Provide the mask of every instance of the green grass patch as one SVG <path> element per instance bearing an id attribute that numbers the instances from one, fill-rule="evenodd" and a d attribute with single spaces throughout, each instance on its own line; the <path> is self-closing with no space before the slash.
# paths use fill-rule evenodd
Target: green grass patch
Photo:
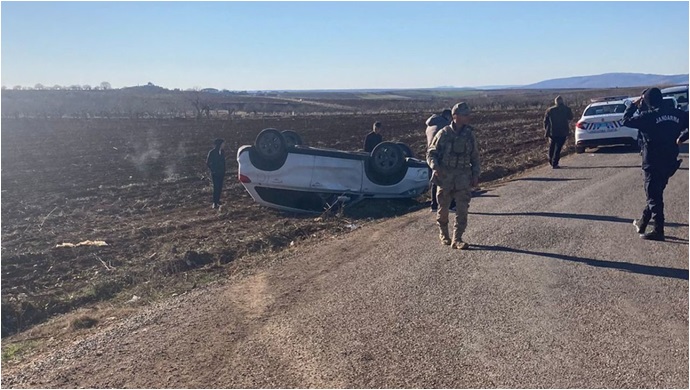
<path id="1" fill-rule="evenodd" d="M 16 359 L 29 350 L 35 346 L 36 342 L 34 341 L 23 341 L 21 342 L 15 343 L 5 346 L 3 345 L 1 358 L 3 363 Z"/>

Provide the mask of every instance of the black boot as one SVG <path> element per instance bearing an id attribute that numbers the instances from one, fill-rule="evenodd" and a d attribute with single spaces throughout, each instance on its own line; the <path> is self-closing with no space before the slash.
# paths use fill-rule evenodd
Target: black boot
<path id="1" fill-rule="evenodd" d="M 661 241 L 665 241 L 664 228 L 664 224 L 663 220 L 659 221 L 655 221 L 655 225 L 653 230 L 649 233 L 641 234 L 640 238 L 647 240 Z"/>

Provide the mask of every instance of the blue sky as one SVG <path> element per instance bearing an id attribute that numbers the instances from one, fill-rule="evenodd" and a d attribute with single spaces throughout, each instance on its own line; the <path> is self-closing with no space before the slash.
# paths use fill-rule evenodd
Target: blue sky
<path id="1" fill-rule="evenodd" d="M 215 2 L 1 2 L 1 77 L 3 86 L 66 85 L 97 85 L 106 80 L 115 88 L 152 83 L 168 88 L 213 88 L 237 90 L 286 89 L 407 88 L 450 86 L 522 85 L 554 78 L 621 72 L 667 74 L 689 73 L 689 2 Z"/>

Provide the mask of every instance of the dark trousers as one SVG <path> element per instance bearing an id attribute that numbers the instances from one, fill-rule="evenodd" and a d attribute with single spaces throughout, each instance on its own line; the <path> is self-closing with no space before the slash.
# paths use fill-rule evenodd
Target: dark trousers
<path id="1" fill-rule="evenodd" d="M 220 198 L 222 191 L 224 180 L 224 173 L 222 174 L 212 174 L 213 188 L 213 203 L 216 204 L 220 204 Z"/>
<path id="2" fill-rule="evenodd" d="M 652 220 L 654 221 L 654 229 L 663 234 L 665 220 L 664 215 L 663 193 L 668 182 L 669 177 L 667 172 L 651 171 L 644 171 L 645 178 L 644 181 L 644 185 L 646 197 L 646 205 L 642 214 L 642 225 L 645 226 Z"/>
<path id="3" fill-rule="evenodd" d="M 551 140 L 549 150 L 549 161 L 552 166 L 558 166 L 561 152 L 562 148 L 566 141 L 566 137 L 550 137 Z"/>

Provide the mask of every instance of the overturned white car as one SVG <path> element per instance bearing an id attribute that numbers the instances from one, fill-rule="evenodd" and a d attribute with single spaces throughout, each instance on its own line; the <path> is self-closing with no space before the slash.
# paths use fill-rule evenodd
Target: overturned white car
<path id="1" fill-rule="evenodd" d="M 254 145 L 245 145 L 238 149 L 237 158 L 239 166 L 238 178 L 255 201 L 266 206 L 292 212 L 321 212 L 339 202 L 350 203 L 369 198 L 414 198 L 427 191 L 429 184 L 429 168 L 426 162 L 413 157 L 409 147 L 401 143 L 382 142 L 371 153 L 345 151 L 305 146 L 296 132 L 288 130 L 264 129 L 256 138 Z"/>

